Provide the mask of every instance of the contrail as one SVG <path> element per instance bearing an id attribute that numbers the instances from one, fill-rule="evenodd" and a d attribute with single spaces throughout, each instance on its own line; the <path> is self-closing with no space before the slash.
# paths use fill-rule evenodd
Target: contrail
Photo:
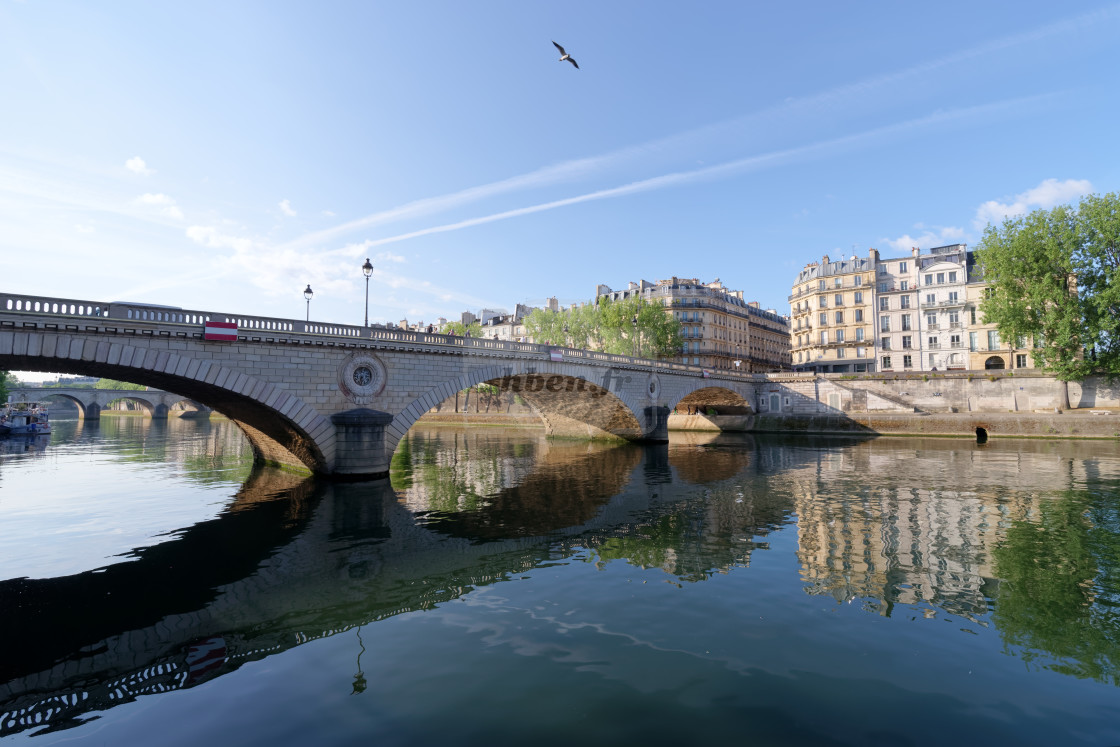
<path id="1" fill-rule="evenodd" d="M 1007 36 L 894 72 L 872 77 L 801 98 L 796 98 L 732 120 L 713 124 L 603 154 L 544 167 L 525 174 L 443 195 L 414 201 L 329 228 L 306 234 L 283 244 L 279 248 L 297 249 L 328 242 L 361 229 L 442 212 L 500 195 L 588 177 L 613 164 L 671 148 L 716 132 L 740 128 L 750 123 L 816 108 L 978 57 L 1116 20 L 1120 15 L 1120 3 L 1024 32 Z M 537 212 L 532 208 L 525 208 L 524 212 Z M 424 230 L 427 234 L 439 228 Z"/>
<path id="2" fill-rule="evenodd" d="M 367 246 L 378 246 L 433 234 L 448 232 L 591 201 L 613 198 L 739 173 L 759 170 L 849 147 L 855 147 L 887 136 L 903 134 L 912 130 L 985 115 L 1053 99 L 1059 94 L 1045 94 L 935 113 L 928 116 L 821 142 L 744 158 L 689 171 L 677 172 L 632 182 L 628 184 L 562 199 L 422 229 L 366 242 Z"/>

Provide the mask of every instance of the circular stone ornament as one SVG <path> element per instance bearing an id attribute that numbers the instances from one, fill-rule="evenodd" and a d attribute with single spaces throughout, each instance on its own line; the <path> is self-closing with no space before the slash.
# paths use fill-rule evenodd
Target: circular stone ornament
<path id="1" fill-rule="evenodd" d="M 339 388 L 348 399 L 356 404 L 368 404 L 382 392 L 387 382 L 387 373 L 383 363 L 369 353 L 357 353 L 350 356 L 339 369 Z"/>
<path id="2" fill-rule="evenodd" d="M 650 374 L 647 383 L 647 395 L 652 400 L 657 400 L 660 395 L 660 382 L 658 376 L 655 374 Z"/>

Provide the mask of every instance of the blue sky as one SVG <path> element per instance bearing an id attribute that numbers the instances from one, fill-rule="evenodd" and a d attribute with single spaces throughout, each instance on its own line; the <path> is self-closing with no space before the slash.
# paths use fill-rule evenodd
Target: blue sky
<path id="1" fill-rule="evenodd" d="M 716 279 L 785 314 L 793 278 L 807 262 L 877 248 L 885 257 L 957 241 L 976 244 L 987 220 L 1120 189 L 1117 140 L 1120 4 L 1031 2 L 580 2 L 65 2 L 0 0 L 0 290 L 66 298 L 139 301 L 200 309 L 303 319 L 305 285 L 313 287 L 312 319 L 362 324 L 365 257 L 374 262 L 369 305 L 370 321 L 422 320 L 555 297 L 566 303 L 591 299 L 596 285 L 678 276 Z M 564 44 L 581 69 L 559 61 L 551 40 Z"/>

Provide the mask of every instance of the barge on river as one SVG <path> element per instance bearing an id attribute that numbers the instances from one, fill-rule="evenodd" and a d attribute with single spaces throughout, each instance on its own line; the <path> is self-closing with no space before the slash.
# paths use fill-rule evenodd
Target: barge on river
<path id="1" fill-rule="evenodd" d="M 32 435 L 49 434 L 51 430 L 49 420 L 47 404 L 38 402 L 9 402 L 0 409 L 0 436 L 9 435 Z"/>

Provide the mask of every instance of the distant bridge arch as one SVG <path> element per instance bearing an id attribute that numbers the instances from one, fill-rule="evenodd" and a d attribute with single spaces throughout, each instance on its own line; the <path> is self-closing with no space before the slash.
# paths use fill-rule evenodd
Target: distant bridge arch
<path id="1" fill-rule="evenodd" d="M 62 398 L 77 405 L 80 419 L 95 420 L 113 402 L 123 399 L 137 403 L 147 416 L 156 419 L 166 419 L 175 406 L 182 403 L 185 411 L 208 416 L 211 409 L 184 396 L 156 389 L 137 390 L 49 387 L 17 387 L 9 390 L 9 400 L 14 401 L 42 401 L 54 397 Z"/>

